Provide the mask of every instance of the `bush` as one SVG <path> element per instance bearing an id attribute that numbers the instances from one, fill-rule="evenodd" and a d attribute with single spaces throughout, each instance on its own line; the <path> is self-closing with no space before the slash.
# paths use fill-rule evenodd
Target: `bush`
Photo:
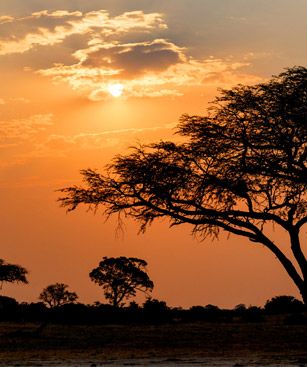
<path id="1" fill-rule="evenodd" d="M 305 305 L 294 297 L 292 296 L 283 295 L 281 296 L 277 296 L 267 301 L 264 307 L 265 311 L 270 314 L 277 314 L 296 313 L 303 312 L 305 309 Z"/>
<path id="2" fill-rule="evenodd" d="M 13 298 L 4 296 L 0 296 L 0 316 L 1 320 L 3 320 L 10 319 L 15 317 L 18 309 L 18 302 Z"/>

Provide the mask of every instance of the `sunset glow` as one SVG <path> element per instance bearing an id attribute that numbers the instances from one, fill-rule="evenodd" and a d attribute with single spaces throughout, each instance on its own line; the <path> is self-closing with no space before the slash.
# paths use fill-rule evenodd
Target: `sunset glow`
<path id="1" fill-rule="evenodd" d="M 183 0 L 129 1 L 125 0 L 33 1 L 16 0 L 0 2 L 0 112 L 0 178 L 2 235 L 0 257 L 11 263 L 21 264 L 29 270 L 29 285 L 4 285 L 2 294 L 22 301 L 36 302 L 43 287 L 54 282 L 69 284 L 80 296 L 80 302 L 91 303 L 104 300 L 101 291 L 88 280 L 88 273 L 103 256 L 134 256 L 147 260 L 150 275 L 155 284 L 152 297 L 164 300 L 171 306 L 189 307 L 193 305 L 217 304 L 221 307 L 232 307 L 240 303 L 261 305 L 270 297 L 280 294 L 299 295 L 275 260 L 264 248 L 246 244 L 249 240 L 223 234 L 218 242 L 202 241 L 192 235 L 189 225 L 169 227 L 167 220 L 154 223 L 145 234 L 140 234 L 137 225 L 129 219 L 122 225 L 114 217 L 106 222 L 98 210 L 96 215 L 90 215 L 85 207 L 68 215 L 58 202 L 59 188 L 81 183 L 80 170 L 89 168 L 103 172 L 116 156 L 131 152 L 131 147 L 163 141 L 182 141 L 175 128 L 182 114 L 204 115 L 221 89 L 228 89 L 238 84 L 249 85 L 264 82 L 288 67 L 306 64 L 307 2 L 303 0 L 231 1 L 222 0 L 190 1 Z M 282 231 L 271 229 L 276 240 L 284 235 Z"/>
<path id="2" fill-rule="evenodd" d="M 111 84 L 108 88 L 109 93 L 114 97 L 120 97 L 123 93 L 123 85 L 121 84 Z"/>

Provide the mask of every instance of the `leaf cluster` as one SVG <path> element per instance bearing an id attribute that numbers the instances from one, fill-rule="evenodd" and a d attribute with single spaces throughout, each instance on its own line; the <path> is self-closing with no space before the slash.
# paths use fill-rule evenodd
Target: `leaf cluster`
<path id="1" fill-rule="evenodd" d="M 23 283 L 27 284 L 28 282 L 26 276 L 29 272 L 24 268 L 22 266 L 8 263 L 4 260 L 0 258 L 0 283 L 2 288 L 2 282 L 17 283 Z"/>

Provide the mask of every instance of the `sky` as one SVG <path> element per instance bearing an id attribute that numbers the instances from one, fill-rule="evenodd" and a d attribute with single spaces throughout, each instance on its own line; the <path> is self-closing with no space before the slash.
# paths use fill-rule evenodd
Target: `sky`
<path id="1" fill-rule="evenodd" d="M 267 299 L 280 294 L 299 295 L 278 262 L 265 248 L 234 236 L 222 235 L 218 241 L 199 241 L 191 236 L 191 228 L 187 225 L 169 229 L 167 221 L 153 224 L 144 235 L 139 235 L 137 225 L 127 219 L 123 233 L 117 231 L 116 217 L 106 221 L 99 211 L 95 216 L 84 208 L 69 214 L 59 207 L 57 189 L 81 183 L 80 169 L 89 168 L 103 170 L 116 154 L 124 154 L 135 144 L 177 138 L 172 135 L 181 114 L 205 114 L 209 103 L 223 88 L 228 89 L 239 83 L 252 84 L 264 81 L 288 67 L 299 65 L 306 66 L 307 0 L 91 0 L 26 0 L 0 1 L 0 166 L 1 226 L 0 257 L 29 269 L 29 285 L 5 285 L 1 294 L 14 297 L 19 301 L 36 302 L 43 287 L 58 282 L 68 284 L 70 290 L 77 292 L 82 303 L 104 302 L 102 290 L 90 281 L 88 274 L 104 256 L 133 256 L 147 260 L 149 274 L 155 285 L 153 296 L 173 306 L 189 307 L 193 305 L 217 304 L 221 307 L 233 307 L 240 303 L 262 305 Z M 277 231 L 271 234 L 277 240 L 282 240 L 282 234 Z"/>

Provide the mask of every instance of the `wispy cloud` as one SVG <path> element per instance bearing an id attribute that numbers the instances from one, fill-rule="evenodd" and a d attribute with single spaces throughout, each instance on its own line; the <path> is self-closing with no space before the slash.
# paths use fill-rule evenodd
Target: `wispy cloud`
<path id="1" fill-rule="evenodd" d="M 30 103 L 30 100 L 28 98 L 22 97 L 12 97 L 14 98 L 3 99 L 5 98 L 0 98 L 0 105 L 5 105 L 9 103 L 20 104 L 26 104 Z"/>
<path id="2" fill-rule="evenodd" d="M 91 152 L 105 152 L 111 149 L 113 156 L 114 150 L 122 151 L 126 149 L 140 141 L 143 143 L 148 143 L 155 139 L 159 140 L 162 136 L 165 138 L 173 136 L 173 129 L 176 124 L 166 124 L 166 125 L 144 128 L 135 128 L 108 130 L 96 133 L 82 133 L 71 135 L 52 134 L 44 138 L 36 139 L 34 134 L 28 134 L 32 139 L 30 149 L 29 147 L 21 154 L 17 152 L 6 159 L 0 162 L 0 169 L 5 169 L 9 167 L 25 165 L 34 160 L 51 158 L 52 159 L 65 158 L 79 154 L 81 150 L 83 155 L 91 154 Z M 23 142 L 20 140 L 12 140 L 12 143 L 5 142 L 2 148 L 9 148 Z M 1 140 L 0 147 L 1 149 Z"/>
<path id="3" fill-rule="evenodd" d="M 26 118 L 14 119 L 6 121 L 0 121 L 0 148 L 5 148 L 14 145 L 20 144 L 25 141 L 28 141 L 34 137 L 37 133 L 45 130 L 53 124 L 53 114 L 36 114 L 38 115 L 33 115 Z"/>
<path id="4" fill-rule="evenodd" d="M 103 131 L 98 133 L 82 133 L 70 136 L 54 134 L 49 136 L 43 143 L 37 145 L 36 154 L 40 156 L 49 155 L 53 155 L 53 151 L 61 152 L 63 153 L 72 149 L 93 150 L 114 147 L 118 145 L 124 145 L 129 146 L 132 141 L 133 145 L 141 136 L 143 142 L 147 135 L 149 135 L 151 140 L 153 135 L 156 133 L 160 136 L 161 132 L 172 134 L 175 124 L 168 124 L 163 126 L 157 126 L 146 128 L 137 128 L 119 129 Z"/>

